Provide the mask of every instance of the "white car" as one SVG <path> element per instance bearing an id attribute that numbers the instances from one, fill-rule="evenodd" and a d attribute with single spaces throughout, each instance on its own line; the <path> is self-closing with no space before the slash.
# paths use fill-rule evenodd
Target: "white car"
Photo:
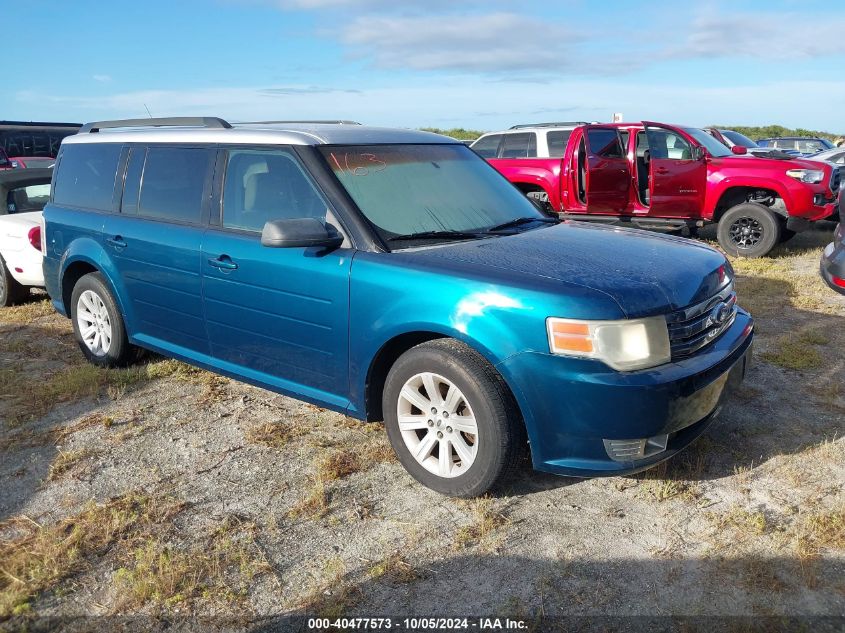
<path id="1" fill-rule="evenodd" d="M 24 169 L 0 172 L 0 200 L 3 204 L 0 208 L 0 307 L 9 306 L 22 300 L 29 295 L 29 289 L 33 287 L 43 287 L 41 225 L 43 207 L 49 199 L 52 169 Z"/>

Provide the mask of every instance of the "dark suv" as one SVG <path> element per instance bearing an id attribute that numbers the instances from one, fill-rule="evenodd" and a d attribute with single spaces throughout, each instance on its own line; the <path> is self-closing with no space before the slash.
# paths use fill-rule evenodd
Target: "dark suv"
<path id="1" fill-rule="evenodd" d="M 800 156 L 810 156 L 829 149 L 833 149 L 835 145 L 827 139 L 810 137 L 774 137 L 757 140 L 757 143 L 760 147 L 777 149 L 792 154 Z"/>
<path id="2" fill-rule="evenodd" d="M 45 281 L 55 308 L 71 318 L 79 347 L 90 362 L 103 366 L 129 364 L 142 347 L 361 419 L 382 420 L 398 459 L 417 480 L 445 494 L 480 495 L 516 467 L 529 444 L 535 468 L 562 474 L 589 476 L 628 473 L 652 466 L 686 447 L 712 423 L 728 387 L 743 379 L 753 337 L 751 316 L 737 306 L 731 266 L 718 250 L 682 239 L 561 221 L 542 213 L 471 149 L 457 141 L 429 133 L 336 124 L 233 125 L 213 118 L 118 121 L 89 124 L 61 145 L 50 204 L 45 209 Z"/>

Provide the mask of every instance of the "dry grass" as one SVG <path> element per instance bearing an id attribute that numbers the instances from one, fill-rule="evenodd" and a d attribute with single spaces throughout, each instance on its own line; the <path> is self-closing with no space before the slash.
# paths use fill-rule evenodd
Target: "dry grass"
<path id="1" fill-rule="evenodd" d="M 729 530 L 736 536 L 745 539 L 766 534 L 769 528 L 766 517 L 761 511 L 750 511 L 735 505 L 727 512 L 719 514 L 711 514 L 711 518 L 714 526 L 718 531 L 723 532 Z"/>
<path id="2" fill-rule="evenodd" d="M 813 558 L 818 557 L 825 549 L 841 551 L 845 550 L 845 510 L 838 511 L 814 512 L 802 516 L 797 530 L 796 545 L 797 553 L 801 559 Z"/>
<path id="3" fill-rule="evenodd" d="M 314 481 L 313 485 L 303 498 L 302 498 L 288 511 L 287 515 L 292 519 L 301 518 L 320 519 L 328 513 L 330 496 L 325 483 L 321 478 L 317 477 Z"/>
<path id="4" fill-rule="evenodd" d="M 49 470 L 47 480 L 54 481 L 68 475 L 79 476 L 84 472 L 84 463 L 90 458 L 97 454 L 89 449 L 81 449 L 64 452 L 60 451 L 51 465 Z"/>
<path id="5" fill-rule="evenodd" d="M 318 459 L 316 466 L 317 470 L 317 479 L 324 482 L 328 482 L 338 480 L 344 478 L 361 470 L 362 464 L 358 456 L 348 449 L 340 449 L 332 452 L 326 456 Z"/>
<path id="6" fill-rule="evenodd" d="M 338 558 L 332 558 L 325 563 L 324 574 L 318 585 L 298 604 L 298 610 L 310 616 L 333 619 L 344 616 L 361 598 L 360 592 L 356 587 L 345 581 L 346 569 L 343 561 Z"/>
<path id="7" fill-rule="evenodd" d="M 157 539 L 142 543 L 127 556 L 128 564 L 116 570 L 114 580 L 119 592 L 117 610 L 131 612 L 142 608 L 158 612 L 178 606 L 191 608 L 200 601 L 214 603 L 218 609 L 221 605 L 234 606 L 243 602 L 255 577 L 270 571 L 270 567 L 256 548 L 253 536 L 254 524 L 241 524 L 236 520 L 227 520 L 207 537 L 204 543 L 195 544 L 183 552 L 177 549 L 172 544 Z"/>
<path id="8" fill-rule="evenodd" d="M 276 449 L 280 449 L 287 445 L 292 439 L 303 435 L 307 432 L 301 427 L 282 421 L 268 422 L 249 428 L 245 434 L 247 441 Z"/>
<path id="9" fill-rule="evenodd" d="M 104 504 L 98 505 L 92 504 L 80 513 L 51 526 L 42 526 L 25 517 L 17 517 L 0 524 L 0 618 L 27 612 L 30 608 L 30 600 L 39 593 L 51 589 L 81 569 L 87 558 L 105 553 L 116 542 L 132 539 L 151 532 L 153 527 L 169 521 L 183 506 L 171 500 L 136 494 L 129 494 Z"/>
<path id="10" fill-rule="evenodd" d="M 407 584 L 420 579 L 422 575 L 419 571 L 402 556 L 398 552 L 394 552 L 371 567 L 369 571 L 369 576 L 375 580 L 384 580 L 394 584 Z"/>
<path id="11" fill-rule="evenodd" d="M 494 537 L 500 528 L 508 524 L 509 520 L 505 515 L 494 508 L 493 499 L 488 497 L 482 497 L 461 503 L 469 508 L 471 522 L 467 525 L 460 527 L 456 532 L 454 540 L 454 549 L 462 549 L 477 545 L 482 549 L 492 549 L 495 545 Z"/>
<path id="12" fill-rule="evenodd" d="M 819 347 L 829 343 L 829 338 L 817 330 L 803 330 L 796 333 L 786 334 L 778 338 L 775 342 L 776 351 L 770 351 L 763 354 L 762 359 L 782 367 L 795 370 L 803 370 L 821 367 L 824 363 L 823 350 Z"/>
<path id="13" fill-rule="evenodd" d="M 28 324 L 40 318 L 56 314 L 55 310 L 50 300 L 46 298 L 42 300 L 29 301 L 19 305 L 8 307 L 2 309 L 2 321 L 5 323 L 18 324 Z"/>

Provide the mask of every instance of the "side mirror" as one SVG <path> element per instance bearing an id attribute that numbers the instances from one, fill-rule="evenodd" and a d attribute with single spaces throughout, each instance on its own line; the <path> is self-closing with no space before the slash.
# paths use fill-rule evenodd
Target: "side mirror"
<path id="1" fill-rule="evenodd" d="M 298 218 L 269 221 L 263 227 L 261 238 L 262 246 L 278 248 L 310 247 L 337 248 L 343 243 L 343 236 L 331 225 L 314 218 Z"/>
<path id="2" fill-rule="evenodd" d="M 732 153 L 736 155 L 745 155 L 748 153 L 748 149 L 743 146 L 735 145 L 731 147 L 731 149 Z"/>
<path id="3" fill-rule="evenodd" d="M 698 161 L 704 159 L 706 155 L 703 147 L 696 145 L 692 147 L 692 159 Z"/>

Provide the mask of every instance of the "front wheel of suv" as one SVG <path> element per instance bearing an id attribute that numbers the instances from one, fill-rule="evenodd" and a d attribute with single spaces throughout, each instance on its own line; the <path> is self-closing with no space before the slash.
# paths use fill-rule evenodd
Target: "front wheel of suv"
<path id="1" fill-rule="evenodd" d="M 82 352 L 91 363 L 103 367 L 113 367 L 126 366 L 138 358 L 138 349 L 130 344 L 126 332 L 124 322 L 116 301 L 100 273 L 89 273 L 79 279 L 73 289 L 71 301 L 71 318 L 75 337 Z"/>
<path id="2" fill-rule="evenodd" d="M 383 395 L 383 409 L 388 437 L 399 460 L 410 474 L 422 484 L 442 494 L 457 497 L 475 497 L 483 494 L 503 480 L 517 467 L 527 448 L 525 430 L 518 408 L 504 380 L 482 356 L 464 344 L 453 339 L 439 339 L 420 344 L 404 353 L 394 364 L 388 374 Z"/>
<path id="3" fill-rule="evenodd" d="M 779 243 L 781 234 L 781 225 L 777 217 L 765 206 L 755 203 L 742 203 L 731 208 L 719 220 L 717 230 L 717 239 L 722 248 L 730 255 L 751 258 L 761 257 L 769 253 L 773 247 Z"/>

